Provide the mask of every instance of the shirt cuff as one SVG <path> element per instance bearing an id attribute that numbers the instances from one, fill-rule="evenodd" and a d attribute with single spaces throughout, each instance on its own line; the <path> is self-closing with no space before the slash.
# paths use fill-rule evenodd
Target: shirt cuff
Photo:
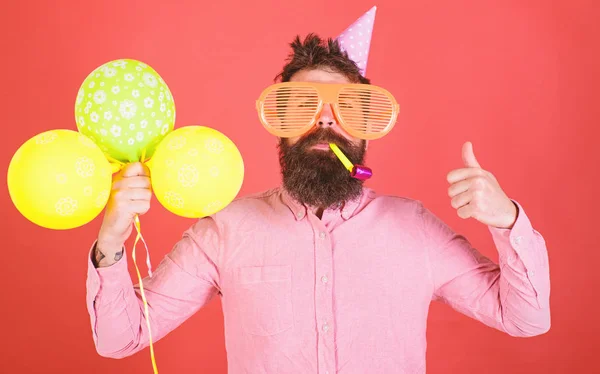
<path id="1" fill-rule="evenodd" d="M 88 287 L 90 287 L 89 291 L 96 295 L 103 290 L 118 290 L 128 286 L 132 285 L 131 277 L 128 271 L 127 256 L 124 254 L 120 260 L 110 266 L 96 268 L 92 260 L 97 243 L 95 240 L 88 254 Z"/>
<path id="2" fill-rule="evenodd" d="M 504 229 L 493 227 L 489 227 L 490 231 L 499 254 L 500 266 L 507 265 L 512 269 L 526 277 L 533 286 L 538 296 L 538 300 L 542 306 L 547 306 L 548 302 L 549 284 L 548 254 L 544 239 L 533 227 L 529 218 L 520 204 L 513 200 L 518 208 L 518 215 L 514 225 L 511 229 Z"/>
<path id="3" fill-rule="evenodd" d="M 513 260 L 518 255 L 527 264 L 527 249 L 531 247 L 534 243 L 534 231 L 530 221 L 522 206 L 517 201 L 511 200 L 516 204 L 518 211 L 516 220 L 512 228 L 500 228 L 488 226 L 499 252 L 500 258 L 506 260 Z"/>

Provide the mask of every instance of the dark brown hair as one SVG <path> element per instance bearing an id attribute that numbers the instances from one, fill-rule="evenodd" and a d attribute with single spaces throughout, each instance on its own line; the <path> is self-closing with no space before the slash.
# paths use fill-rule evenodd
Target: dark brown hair
<path id="1" fill-rule="evenodd" d="M 288 55 L 287 62 L 282 71 L 276 76 L 275 81 L 280 80 L 283 82 L 288 82 L 294 74 L 303 69 L 310 69 L 325 68 L 344 75 L 353 83 L 357 83 L 370 84 L 370 80 L 364 77 L 360 74 L 360 70 L 356 63 L 348 57 L 348 53 L 342 50 L 337 40 L 333 40 L 329 37 L 326 41 L 315 34 L 311 33 L 305 37 L 304 41 L 300 41 L 300 36 L 296 36 L 294 40 L 290 45 L 293 51 Z"/>

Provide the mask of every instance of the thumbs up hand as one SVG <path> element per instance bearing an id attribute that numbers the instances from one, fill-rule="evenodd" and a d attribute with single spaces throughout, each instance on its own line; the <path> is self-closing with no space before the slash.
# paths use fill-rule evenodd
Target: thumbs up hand
<path id="1" fill-rule="evenodd" d="M 464 219 L 473 218 L 487 225 L 499 228 L 512 228 L 517 217 L 518 211 L 517 207 L 511 199 L 504 193 L 495 177 L 480 166 L 473 151 L 473 147 L 470 142 L 466 142 L 462 149 L 463 168 L 453 170 L 447 175 L 447 179 L 450 184 L 448 191 L 452 207 L 456 209 L 458 216 Z"/>

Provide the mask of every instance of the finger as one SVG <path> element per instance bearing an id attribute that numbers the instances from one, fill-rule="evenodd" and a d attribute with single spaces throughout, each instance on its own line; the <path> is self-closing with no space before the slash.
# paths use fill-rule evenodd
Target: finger
<path id="1" fill-rule="evenodd" d="M 457 195 L 466 191 L 470 188 L 472 179 L 466 179 L 452 184 L 448 189 L 448 193 L 449 197 L 454 197 Z"/>
<path id="2" fill-rule="evenodd" d="M 471 218 L 473 215 L 473 207 L 470 205 L 465 205 L 458 209 L 457 210 L 457 214 L 460 218 L 464 219 Z"/>
<path id="3" fill-rule="evenodd" d="M 122 176 L 124 177 L 141 176 L 149 176 L 149 174 L 147 166 L 146 166 L 140 162 L 137 162 L 128 164 L 122 169 Z"/>
<path id="4" fill-rule="evenodd" d="M 474 154 L 472 142 L 467 142 L 463 144 L 462 153 L 462 158 L 465 166 L 468 167 L 476 168 L 480 168 L 480 166 Z"/>
<path id="5" fill-rule="evenodd" d="M 486 172 L 480 168 L 461 168 L 459 169 L 455 169 L 448 173 L 447 177 L 447 181 L 452 184 L 460 181 L 479 176 L 484 176 Z"/>
<path id="6" fill-rule="evenodd" d="M 120 190 L 115 193 L 115 198 L 121 202 L 127 203 L 133 201 L 147 201 L 151 200 L 152 194 L 151 190 L 147 189 L 139 188 L 133 189 L 126 189 Z"/>
<path id="7" fill-rule="evenodd" d="M 451 205 L 453 208 L 458 209 L 470 203 L 472 199 L 473 196 L 470 190 L 465 192 L 461 193 L 451 199 Z"/>
<path id="8" fill-rule="evenodd" d="M 114 183 L 114 188 L 117 189 L 140 188 L 151 188 L 151 181 L 149 177 L 145 176 L 134 176 L 130 177 L 123 178 Z"/>
<path id="9" fill-rule="evenodd" d="M 131 202 L 130 207 L 132 213 L 140 215 L 147 213 L 150 207 L 150 201 L 145 201 L 137 200 Z"/>

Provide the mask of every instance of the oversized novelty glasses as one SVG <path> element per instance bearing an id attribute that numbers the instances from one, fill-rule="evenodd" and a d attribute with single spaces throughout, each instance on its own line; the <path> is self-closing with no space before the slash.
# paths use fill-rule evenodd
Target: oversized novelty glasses
<path id="1" fill-rule="evenodd" d="M 353 137 L 368 140 L 377 139 L 386 135 L 394 127 L 399 111 L 399 107 L 394 97 L 385 89 L 370 84 L 340 84 L 297 82 L 285 82 L 272 85 L 264 90 L 257 101 L 256 105 L 260 120 L 264 127 L 272 134 L 279 137 L 292 137 L 299 136 L 309 131 L 316 122 L 321 111 L 326 103 L 331 104 L 335 115 L 341 127 Z"/>

